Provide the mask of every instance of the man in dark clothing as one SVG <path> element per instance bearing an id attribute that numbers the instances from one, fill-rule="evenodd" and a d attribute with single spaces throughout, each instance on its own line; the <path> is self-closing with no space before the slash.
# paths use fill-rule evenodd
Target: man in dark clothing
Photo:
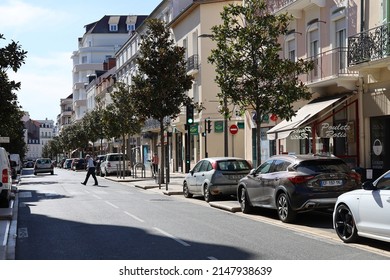
<path id="1" fill-rule="evenodd" d="M 87 172 L 86 177 L 83 183 L 82 181 L 81 184 L 86 185 L 91 174 L 94 179 L 95 183 L 94 186 L 97 186 L 98 184 L 98 183 L 95 172 L 95 167 L 93 159 L 87 153 L 86 157 L 87 165 Z"/>

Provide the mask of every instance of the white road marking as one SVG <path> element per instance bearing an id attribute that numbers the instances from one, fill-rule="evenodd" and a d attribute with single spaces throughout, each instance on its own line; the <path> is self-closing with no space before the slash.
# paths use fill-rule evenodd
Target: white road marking
<path id="1" fill-rule="evenodd" d="M 143 223 L 145 221 L 141 219 L 136 216 L 131 214 L 126 211 L 124 211 L 125 214 L 129 216 L 138 221 Z"/>
<path id="2" fill-rule="evenodd" d="M 103 199 L 97 195 L 93 194 L 95 195 L 92 196 L 98 199 Z"/>
<path id="3" fill-rule="evenodd" d="M 27 238 L 28 236 L 28 232 L 27 228 L 19 228 L 18 231 L 18 238 Z"/>
<path id="4" fill-rule="evenodd" d="M 7 224 L 6 226 L 6 230 L 4 236 L 3 243 L 2 241 L 2 246 L 6 246 L 7 244 L 8 237 L 9 233 L 10 221 L 7 221 L 6 224 Z"/>
<path id="5" fill-rule="evenodd" d="M 104 202 L 111 206 L 117 209 L 119 208 L 119 207 L 107 201 Z"/>
<path id="6" fill-rule="evenodd" d="M 187 247 L 191 245 L 176 237 L 158 228 L 154 227 L 154 229 L 158 231 L 164 235 L 174 240 L 182 245 Z"/>

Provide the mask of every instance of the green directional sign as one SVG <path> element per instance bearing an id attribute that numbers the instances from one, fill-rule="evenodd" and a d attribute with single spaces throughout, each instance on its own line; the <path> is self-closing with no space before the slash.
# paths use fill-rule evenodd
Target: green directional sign
<path id="1" fill-rule="evenodd" d="M 199 133 L 199 127 L 198 123 L 194 123 L 196 124 L 191 124 L 190 127 L 190 134 L 193 135 L 198 135 Z"/>
<path id="2" fill-rule="evenodd" d="M 223 121 L 215 121 L 214 124 L 214 132 L 217 133 L 222 133 L 224 130 L 224 125 Z"/>

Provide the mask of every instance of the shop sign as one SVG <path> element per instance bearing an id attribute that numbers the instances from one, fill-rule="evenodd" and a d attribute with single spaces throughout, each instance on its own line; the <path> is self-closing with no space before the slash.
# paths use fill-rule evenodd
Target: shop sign
<path id="1" fill-rule="evenodd" d="M 321 128 L 321 130 L 320 134 L 322 138 L 343 138 L 347 137 L 349 132 L 351 131 L 351 127 L 350 124 L 346 124 L 344 125 L 340 124 L 336 125 L 331 125 L 328 123 L 322 123 Z"/>
<path id="2" fill-rule="evenodd" d="M 223 121 L 215 121 L 214 124 L 214 132 L 217 133 L 222 133 L 224 130 L 224 125 Z"/>
<path id="3" fill-rule="evenodd" d="M 199 134 L 198 123 L 194 123 L 196 124 L 191 124 L 190 127 L 190 134 L 193 135 L 197 135 Z"/>
<path id="4" fill-rule="evenodd" d="M 310 136 L 312 131 L 311 128 L 312 127 L 302 127 L 304 128 L 299 128 L 293 131 L 290 135 L 290 139 L 295 140 L 309 139 Z"/>

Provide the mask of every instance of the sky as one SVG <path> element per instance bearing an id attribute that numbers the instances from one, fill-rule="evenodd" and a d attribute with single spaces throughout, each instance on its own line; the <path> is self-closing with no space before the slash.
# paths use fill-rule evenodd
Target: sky
<path id="1" fill-rule="evenodd" d="M 60 112 L 60 99 L 68 97 L 72 92 L 72 66 L 71 54 L 78 49 L 78 38 L 83 36 L 85 30 L 84 25 L 100 20 L 104 15 L 149 15 L 163 0 L 122 0 L 118 1 L 96 0 L 69 0 L 65 1 L 53 0 L 0 0 L 0 34 L 4 34 L 5 40 L 0 40 L 0 48 L 14 41 L 19 43 L 22 49 L 28 52 L 25 62 L 17 72 L 8 72 L 10 79 L 21 83 L 21 88 L 17 93 L 19 103 L 24 111 L 28 112 L 32 120 L 53 120 L 56 124 L 57 116 Z"/>

